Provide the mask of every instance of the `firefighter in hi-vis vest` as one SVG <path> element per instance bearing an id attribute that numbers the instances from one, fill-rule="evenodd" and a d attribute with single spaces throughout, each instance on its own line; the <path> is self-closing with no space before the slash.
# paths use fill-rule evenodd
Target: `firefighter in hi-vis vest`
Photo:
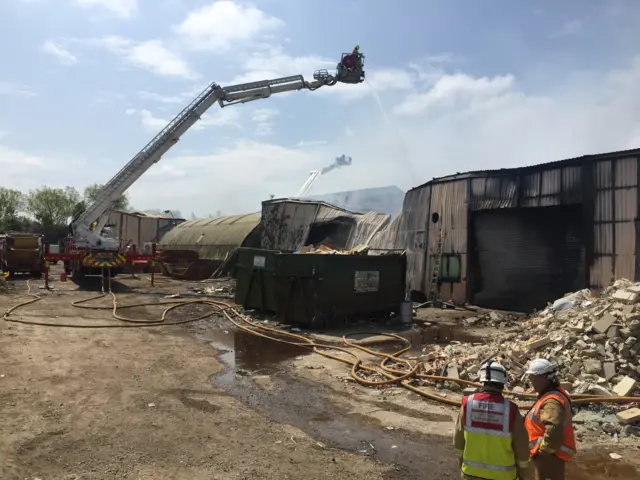
<path id="1" fill-rule="evenodd" d="M 546 359 L 534 359 L 526 372 L 533 387 L 538 394 L 538 399 L 526 416 L 525 425 L 528 432 L 530 453 L 532 458 L 536 475 L 536 480 L 565 480 L 565 463 L 572 459 L 576 452 L 576 447 L 573 424 L 571 402 L 568 394 L 560 385 L 557 375 L 557 366 Z"/>
<path id="2" fill-rule="evenodd" d="M 479 392 L 463 398 L 462 405 L 456 424 L 454 438 L 454 446 L 458 455 L 463 479 L 504 480 L 514 480 L 521 478 L 529 465 L 529 455 L 528 438 L 523 419 L 516 404 L 503 397 L 502 393 L 507 382 L 507 372 L 503 366 L 491 360 L 480 367 L 480 380 L 483 386 Z"/>

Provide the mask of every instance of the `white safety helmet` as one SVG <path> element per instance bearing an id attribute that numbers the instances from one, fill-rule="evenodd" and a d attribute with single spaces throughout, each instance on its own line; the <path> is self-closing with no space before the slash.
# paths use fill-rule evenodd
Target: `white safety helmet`
<path id="1" fill-rule="evenodd" d="M 557 366 L 553 363 L 545 359 L 539 358 L 534 360 L 530 363 L 529 367 L 525 373 L 528 375 L 532 375 L 543 376 L 548 378 L 552 380 L 556 377 L 557 371 Z"/>
<path id="2" fill-rule="evenodd" d="M 490 359 L 486 364 L 482 365 L 479 372 L 480 376 L 480 382 L 483 383 L 488 383 L 488 382 L 501 384 L 504 385 L 507 383 L 507 372 L 505 368 L 501 365 L 497 363 Z"/>

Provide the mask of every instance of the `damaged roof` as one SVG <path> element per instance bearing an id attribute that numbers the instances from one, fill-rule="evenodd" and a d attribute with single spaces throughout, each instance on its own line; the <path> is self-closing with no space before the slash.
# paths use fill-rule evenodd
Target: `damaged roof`
<path id="1" fill-rule="evenodd" d="M 412 188 L 410 191 L 421 188 L 427 185 L 435 183 L 442 183 L 464 179 L 493 176 L 510 175 L 518 173 L 528 173 L 539 170 L 544 170 L 563 167 L 580 165 L 585 163 L 616 158 L 632 157 L 636 157 L 640 156 L 640 148 L 605 153 L 584 155 L 567 159 L 525 166 L 509 168 L 481 170 L 471 171 L 463 173 L 457 173 L 441 177 L 435 177 L 429 181 Z"/>

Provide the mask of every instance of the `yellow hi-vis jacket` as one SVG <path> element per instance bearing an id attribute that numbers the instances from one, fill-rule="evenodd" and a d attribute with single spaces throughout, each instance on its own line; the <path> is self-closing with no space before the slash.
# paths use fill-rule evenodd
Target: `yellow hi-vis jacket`
<path id="1" fill-rule="evenodd" d="M 529 466 L 528 441 L 523 420 L 516 405 L 503 397 L 499 392 L 485 391 L 464 398 L 456 431 L 455 446 L 461 456 L 461 467 L 464 478 L 494 480 L 515 480 L 521 471 Z"/>

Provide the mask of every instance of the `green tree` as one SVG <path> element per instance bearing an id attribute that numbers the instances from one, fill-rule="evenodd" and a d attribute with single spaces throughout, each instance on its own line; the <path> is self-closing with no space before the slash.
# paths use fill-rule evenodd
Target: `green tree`
<path id="1" fill-rule="evenodd" d="M 19 213 L 24 206 L 24 197 L 22 193 L 17 190 L 0 187 L 0 231 L 15 230 L 19 229 L 18 225 L 21 223 Z"/>
<path id="2" fill-rule="evenodd" d="M 104 185 L 98 184 L 88 185 L 84 190 L 83 195 L 83 199 L 84 205 L 88 206 L 95 202 L 100 192 Z M 129 200 L 126 194 L 124 194 L 118 198 L 113 207 L 115 210 L 129 211 L 131 207 L 130 208 Z"/>
<path id="3" fill-rule="evenodd" d="M 77 205 L 80 201 L 80 196 L 76 189 L 72 187 L 58 188 L 52 188 L 44 186 L 38 189 L 30 191 L 26 197 L 26 210 L 44 229 L 48 229 L 66 224 L 68 218 L 72 216 Z"/>

